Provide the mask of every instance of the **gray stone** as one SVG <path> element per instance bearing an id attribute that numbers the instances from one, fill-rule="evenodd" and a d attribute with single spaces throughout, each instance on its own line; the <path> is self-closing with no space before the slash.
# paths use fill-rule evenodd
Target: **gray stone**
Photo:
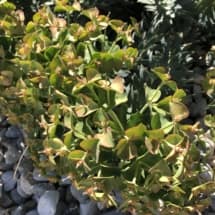
<path id="1" fill-rule="evenodd" d="M 26 194 L 26 192 L 22 189 L 21 185 L 21 181 L 19 180 L 18 180 L 16 189 L 19 195 L 24 198 L 28 198 L 32 195 Z"/>
<path id="2" fill-rule="evenodd" d="M 20 204 L 24 203 L 26 200 L 27 199 L 23 197 L 18 193 L 17 189 L 15 189 L 11 191 L 10 194 L 11 198 L 15 203 L 19 205 Z"/>
<path id="3" fill-rule="evenodd" d="M 58 191 L 60 196 L 59 197 L 60 199 L 64 201 L 65 200 L 66 192 L 66 187 L 63 187 L 61 186 L 57 188 Z"/>
<path id="4" fill-rule="evenodd" d="M 61 202 L 58 202 L 56 211 L 55 215 L 61 215 L 65 213 L 67 209 L 67 205 L 62 201 L 59 201 Z"/>
<path id="5" fill-rule="evenodd" d="M 2 140 L 5 139 L 4 136 L 5 138 L 5 134 L 7 129 L 5 128 L 1 128 L 0 131 L 0 142 L 2 145 Z"/>
<path id="6" fill-rule="evenodd" d="M 63 176 L 62 176 L 59 183 L 60 186 L 66 186 L 71 185 L 71 179 L 67 178 L 69 177 Z"/>
<path id="7" fill-rule="evenodd" d="M 65 215 L 80 215 L 80 211 L 78 206 L 75 204 L 71 203 L 68 207 L 64 214 Z"/>
<path id="8" fill-rule="evenodd" d="M 40 200 L 38 199 L 48 190 L 55 190 L 55 186 L 54 188 L 53 184 L 47 183 L 40 183 L 33 185 L 33 191 L 32 191 L 34 196 L 36 200 Z"/>
<path id="9" fill-rule="evenodd" d="M 209 182 L 207 181 L 212 181 L 213 179 L 213 173 L 209 171 L 206 171 L 199 174 L 199 181 L 202 183 Z"/>
<path id="10" fill-rule="evenodd" d="M 0 199 L 0 206 L 4 207 L 2 208 L 7 208 L 11 206 L 13 203 L 13 202 L 10 198 L 8 194 L 4 193 L 3 193 L 1 198 Z"/>
<path id="11" fill-rule="evenodd" d="M 59 192 L 57 191 L 46 191 L 41 197 L 39 200 L 37 207 L 37 212 L 38 210 L 39 215 L 55 215 L 56 211 L 56 209 L 59 199 Z"/>
<path id="12" fill-rule="evenodd" d="M 6 116 L 0 116 L 0 127 L 2 128 L 8 126 L 8 124 L 9 124 Z"/>
<path id="13" fill-rule="evenodd" d="M 210 205 L 213 211 L 215 211 L 215 193 L 214 193 L 212 194 L 211 195 L 211 205 Z"/>
<path id="14" fill-rule="evenodd" d="M 1 180 L 0 182 L 0 199 L 2 197 L 3 193 L 3 185 Z"/>
<path id="15" fill-rule="evenodd" d="M 17 126 L 10 126 L 5 133 L 5 137 L 8 138 L 19 138 L 22 134 L 20 130 Z"/>
<path id="16" fill-rule="evenodd" d="M 0 161 L 1 163 L 4 159 L 4 156 L 3 151 L 4 150 L 0 149 Z"/>
<path id="17" fill-rule="evenodd" d="M 20 187 L 24 192 L 25 194 L 30 196 L 31 195 L 33 194 L 33 186 L 35 183 L 33 179 L 30 174 L 22 174 L 19 181 L 20 181 Z"/>
<path id="18" fill-rule="evenodd" d="M 99 212 L 96 202 L 89 200 L 85 203 L 81 203 L 80 206 L 80 215 L 98 215 L 99 213 Z"/>
<path id="19" fill-rule="evenodd" d="M 88 202 L 89 198 L 88 196 L 83 194 L 84 193 L 78 190 L 72 185 L 70 187 L 70 191 L 75 199 L 79 201 L 80 203 L 84 203 Z"/>
<path id="20" fill-rule="evenodd" d="M 12 165 L 16 163 L 19 159 L 21 154 L 21 152 L 17 150 L 18 149 L 13 146 L 8 146 L 8 149 L 4 155 L 5 163 L 8 164 L 12 164 Z"/>
<path id="21" fill-rule="evenodd" d="M 67 188 L 68 189 L 66 189 L 65 200 L 68 204 L 72 202 L 79 201 L 77 200 L 76 200 L 70 191 L 71 190 Z"/>
<path id="22" fill-rule="evenodd" d="M 22 161 L 21 160 L 19 167 L 18 165 L 18 170 L 20 174 L 26 174 L 33 171 L 33 165 L 32 160 L 27 158 L 23 158 Z"/>
<path id="23" fill-rule="evenodd" d="M 37 168 L 34 168 L 33 173 L 33 178 L 35 181 L 42 182 L 47 182 L 48 180 L 48 178 L 42 175 L 40 172 Z"/>
<path id="24" fill-rule="evenodd" d="M 0 207 L 0 215 L 8 215 L 9 213 L 10 212 L 6 209 L 4 209 Z"/>
<path id="25" fill-rule="evenodd" d="M 11 191 L 15 187 L 17 182 L 16 178 L 12 177 L 14 176 L 14 172 L 12 171 L 7 171 L 3 173 L 1 179 L 2 177 L 3 186 L 5 191 Z"/>
<path id="26" fill-rule="evenodd" d="M 24 215 L 39 215 L 37 211 L 38 210 L 32 210 L 28 212 Z"/>
<path id="27" fill-rule="evenodd" d="M 116 210 L 112 210 L 112 211 L 102 213 L 101 215 L 125 215 L 125 214 Z"/>
<path id="28" fill-rule="evenodd" d="M 4 162 L 0 162 L 0 171 L 7 171 L 13 168 L 13 164 L 7 164 Z"/>
<path id="29" fill-rule="evenodd" d="M 22 204 L 24 211 L 29 211 L 35 209 L 37 205 L 37 202 L 35 200 L 29 199 L 29 200 Z"/>
<path id="30" fill-rule="evenodd" d="M 16 140 L 16 144 L 17 148 L 23 151 L 24 150 L 26 146 L 24 142 L 23 143 L 23 138 L 20 138 Z M 28 152 L 24 153 L 27 154 L 27 153 Z M 25 155 L 24 154 L 24 156 L 25 156 Z"/>
<path id="31" fill-rule="evenodd" d="M 18 206 L 18 207 L 11 211 L 11 215 L 25 215 L 24 211 L 22 207 L 23 206 Z"/>

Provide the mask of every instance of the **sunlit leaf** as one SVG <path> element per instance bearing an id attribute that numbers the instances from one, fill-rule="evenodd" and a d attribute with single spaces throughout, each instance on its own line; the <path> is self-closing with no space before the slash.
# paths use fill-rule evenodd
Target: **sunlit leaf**
<path id="1" fill-rule="evenodd" d="M 111 89 L 115 90 L 116 92 L 123 93 L 124 91 L 124 82 L 122 78 L 118 76 L 116 76 L 111 82 L 111 86 L 110 84 Z"/>
<path id="2" fill-rule="evenodd" d="M 153 89 L 149 87 L 146 85 L 145 88 L 145 94 L 146 98 L 149 103 L 154 103 L 158 101 L 160 99 L 161 95 L 161 91 L 157 89 Z"/>
<path id="3" fill-rule="evenodd" d="M 146 137 L 145 140 L 145 144 L 147 149 L 151 154 L 155 154 L 158 153 L 159 147 L 160 147 L 160 143 L 159 138 L 155 137 L 156 139 Z"/>
<path id="4" fill-rule="evenodd" d="M 209 114 L 211 115 L 206 115 L 204 120 L 205 124 L 209 127 L 215 128 L 215 115 L 213 115 Z"/>
<path id="5" fill-rule="evenodd" d="M 172 101 L 169 103 L 170 113 L 172 117 L 173 121 L 178 122 L 182 120 L 187 118 L 189 115 L 189 111 L 186 106 L 182 103 L 180 102 Z"/>
<path id="6" fill-rule="evenodd" d="M 99 140 L 98 144 L 106 148 L 113 148 L 114 146 L 114 142 L 111 131 L 111 128 L 107 128 L 105 132 L 104 130 L 104 132 L 100 134 L 96 134 L 95 137 L 95 138 Z"/>

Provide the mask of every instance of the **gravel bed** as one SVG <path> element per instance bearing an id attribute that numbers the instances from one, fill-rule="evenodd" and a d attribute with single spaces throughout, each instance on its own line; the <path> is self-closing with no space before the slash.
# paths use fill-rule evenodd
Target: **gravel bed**
<path id="1" fill-rule="evenodd" d="M 28 153 L 23 153 L 25 149 L 22 132 L 19 127 L 8 124 L 7 119 L 3 118 L 0 118 L 0 215 L 127 215 L 124 213 L 120 212 L 116 209 L 110 209 L 102 208 L 100 204 L 90 200 L 90 199 L 72 186 L 71 182 L 62 177 L 61 183 L 50 183 L 47 178 L 41 175 L 39 170 L 35 168 L 28 156 Z M 215 194 L 211 196 L 211 206 L 204 211 L 203 215 L 215 215 Z M 20 159 L 23 154 L 25 155 Z M 20 162 L 18 166 L 18 162 Z"/>

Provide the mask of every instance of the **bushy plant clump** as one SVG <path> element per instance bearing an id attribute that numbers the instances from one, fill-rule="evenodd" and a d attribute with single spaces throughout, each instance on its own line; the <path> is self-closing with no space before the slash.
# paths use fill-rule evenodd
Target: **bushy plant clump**
<path id="1" fill-rule="evenodd" d="M 118 205 L 113 197 L 113 191 L 119 191 L 123 199 L 122 209 L 148 214 L 155 214 L 159 211 L 163 214 L 188 214 L 195 211 L 200 211 L 209 204 L 209 194 L 214 191 L 213 170 L 208 167 L 208 162 L 212 157 L 205 138 L 214 138 L 214 116 L 208 115 L 205 122 L 211 130 L 206 137 L 204 131 L 198 128 L 198 124 L 190 125 L 181 122 L 189 116 L 188 108 L 183 104 L 183 99 L 186 95 L 183 89 L 179 89 L 176 82 L 172 80 L 168 72 L 162 67 L 157 67 L 151 70 L 140 73 L 144 78 L 145 82 L 128 81 L 139 52 L 134 46 L 133 36 L 138 30 L 138 26 L 134 19 L 130 24 L 100 14 L 97 8 L 83 9 L 78 2 L 71 3 L 58 0 L 52 9 L 45 6 L 35 13 L 32 20 L 25 25 L 23 13 L 15 10 L 15 6 L 9 2 L 0 3 L 0 30 L 1 34 L 0 47 L 1 62 L 0 67 L 0 112 L 8 117 L 11 123 L 19 123 L 22 127 L 26 134 L 26 144 L 36 166 L 51 180 L 56 182 L 63 176 L 70 178 L 75 185 L 97 201 L 103 201 L 107 206 Z M 213 72 L 208 71 L 203 86 L 213 100 L 214 86 Z M 202 176 L 207 166 L 212 178 L 208 179 Z M 137 93 L 141 106 L 135 106 Z M 140 90 L 131 94 L 133 88 Z"/>

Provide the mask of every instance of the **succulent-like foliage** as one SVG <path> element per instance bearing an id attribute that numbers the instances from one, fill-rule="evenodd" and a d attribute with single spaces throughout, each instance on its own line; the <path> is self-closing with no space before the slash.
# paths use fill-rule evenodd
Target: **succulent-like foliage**
<path id="1" fill-rule="evenodd" d="M 108 206 L 117 204 L 113 197 L 113 192 L 117 190 L 121 192 L 124 202 L 121 206 L 122 209 L 135 210 L 140 214 L 168 214 L 173 212 L 177 214 L 189 214 L 193 211 L 200 211 L 209 204 L 209 194 L 214 191 L 213 171 L 208 168 L 208 159 L 212 159 L 206 144 L 208 139 L 214 138 L 214 119 L 212 111 L 205 119 L 206 125 L 212 129 L 208 137 L 199 129 L 197 124 L 193 125 L 185 124 L 185 120 L 189 115 L 189 109 L 183 104 L 183 99 L 186 95 L 185 91 L 179 88 L 164 67 L 156 67 L 149 71 L 140 68 L 140 78 L 132 74 L 135 63 L 139 53 L 134 47 L 133 34 L 138 31 L 138 26 L 133 19 L 131 24 L 99 14 L 98 8 L 82 9 L 80 3 L 58 0 L 52 9 L 46 6 L 42 7 L 25 26 L 22 11 L 15 12 L 15 6 L 7 2 L 0 3 L 1 28 L 0 55 L 1 59 L 0 74 L 0 112 L 8 117 L 11 123 L 19 123 L 23 128 L 26 134 L 26 143 L 36 166 L 53 181 L 57 181 L 63 176 L 67 175 L 77 187 L 83 190 L 96 200 L 105 202 Z M 214 81 L 213 71 L 209 70 L 202 86 L 214 102 Z M 211 171 L 212 179 L 207 179 L 202 176 L 206 170 Z"/>

